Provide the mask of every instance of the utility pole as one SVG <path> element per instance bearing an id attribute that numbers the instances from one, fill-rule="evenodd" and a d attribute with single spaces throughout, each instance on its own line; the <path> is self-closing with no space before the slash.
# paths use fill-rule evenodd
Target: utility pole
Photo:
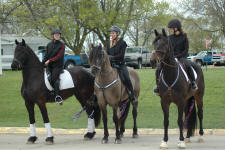
<path id="1" fill-rule="evenodd" d="M 1 41 L 1 22 L 0 24 L 0 77 L 2 74 L 2 54 Z"/>
<path id="2" fill-rule="evenodd" d="M 1 41 L 2 41 L 1 38 L 1 21 L 0 23 L 0 77 L 2 74 L 2 54 Z M 1 7 L 3 6 L 3 0 L 0 1 Z"/>

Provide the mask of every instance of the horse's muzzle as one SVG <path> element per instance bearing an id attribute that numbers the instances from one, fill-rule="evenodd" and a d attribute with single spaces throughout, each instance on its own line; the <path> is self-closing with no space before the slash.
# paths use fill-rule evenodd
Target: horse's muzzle
<path id="1" fill-rule="evenodd" d="M 93 65 L 92 67 L 91 65 L 91 72 L 94 76 L 100 72 L 101 68 L 97 66 Z"/>
<path id="2" fill-rule="evenodd" d="M 13 59 L 11 66 L 11 69 L 14 70 L 21 70 L 22 69 L 22 65 L 21 64 L 17 59 Z"/>

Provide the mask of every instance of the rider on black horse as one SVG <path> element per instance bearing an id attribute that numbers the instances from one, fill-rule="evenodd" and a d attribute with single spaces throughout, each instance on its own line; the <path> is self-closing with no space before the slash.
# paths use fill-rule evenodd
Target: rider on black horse
<path id="1" fill-rule="evenodd" d="M 59 77 L 63 70 L 64 59 L 65 49 L 65 45 L 60 40 L 61 35 L 61 31 L 57 29 L 54 29 L 51 34 L 52 38 L 52 41 L 48 43 L 46 49 L 46 53 L 43 62 L 46 67 L 47 65 L 47 70 L 50 74 L 50 82 L 54 89 L 55 99 L 56 102 L 60 104 L 64 101 L 63 100 L 61 96 L 59 94 L 60 91 L 59 86 L 60 81 Z"/>
<path id="2" fill-rule="evenodd" d="M 129 91 L 128 90 L 129 97 L 131 101 L 135 101 L 136 99 L 134 92 L 132 83 L 128 72 L 127 67 L 125 64 L 124 58 L 125 52 L 127 45 L 125 41 L 121 38 L 119 38 L 119 35 L 121 32 L 120 28 L 116 26 L 112 26 L 109 31 L 110 31 L 111 40 L 109 42 L 107 46 L 107 53 L 109 56 L 112 67 L 116 68 L 118 70 L 121 80 Z"/>
<path id="3" fill-rule="evenodd" d="M 187 70 L 187 73 L 191 81 L 191 86 L 192 90 L 197 90 L 198 88 L 195 80 L 194 73 L 193 71 L 190 62 L 185 58 L 188 56 L 189 44 L 188 39 L 186 33 L 183 32 L 181 22 L 177 19 L 173 19 L 169 21 L 168 26 L 169 30 L 171 34 L 169 37 L 170 42 L 172 50 L 174 51 L 174 57 L 178 59 L 180 62 L 184 64 Z M 159 93 L 158 83 L 159 81 L 160 71 L 162 66 L 160 64 L 157 68 L 156 73 L 156 88 L 154 88 L 154 93 L 158 95 Z"/>

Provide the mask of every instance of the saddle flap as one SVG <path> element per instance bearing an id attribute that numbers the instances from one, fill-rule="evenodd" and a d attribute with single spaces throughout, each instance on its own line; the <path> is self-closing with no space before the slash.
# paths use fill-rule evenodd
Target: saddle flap
<path id="1" fill-rule="evenodd" d="M 71 74 L 66 70 L 64 70 L 62 74 L 61 72 L 59 79 L 60 77 L 60 81 L 59 88 L 61 90 L 72 88 L 76 87 L 74 85 L 74 84 Z M 44 76 L 45 84 L 48 90 L 53 91 L 54 89 L 50 83 L 49 80 L 49 75 L 46 71 L 45 69 L 44 72 Z"/>

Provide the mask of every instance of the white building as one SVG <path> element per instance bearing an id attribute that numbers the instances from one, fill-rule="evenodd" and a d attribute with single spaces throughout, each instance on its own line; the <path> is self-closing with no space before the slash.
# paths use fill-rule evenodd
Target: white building
<path id="1" fill-rule="evenodd" d="M 2 64 L 2 68 L 5 69 L 11 69 L 11 64 L 13 57 L 16 45 L 15 42 L 16 38 L 19 42 L 21 42 L 23 38 L 28 46 L 29 45 L 30 48 L 35 51 L 39 49 L 37 48 L 40 46 L 46 46 L 49 41 L 50 40 L 43 37 L 38 36 L 36 37 L 30 37 L 24 36 L 24 37 L 16 35 L 2 34 L 1 41 L 1 46 Z"/>

